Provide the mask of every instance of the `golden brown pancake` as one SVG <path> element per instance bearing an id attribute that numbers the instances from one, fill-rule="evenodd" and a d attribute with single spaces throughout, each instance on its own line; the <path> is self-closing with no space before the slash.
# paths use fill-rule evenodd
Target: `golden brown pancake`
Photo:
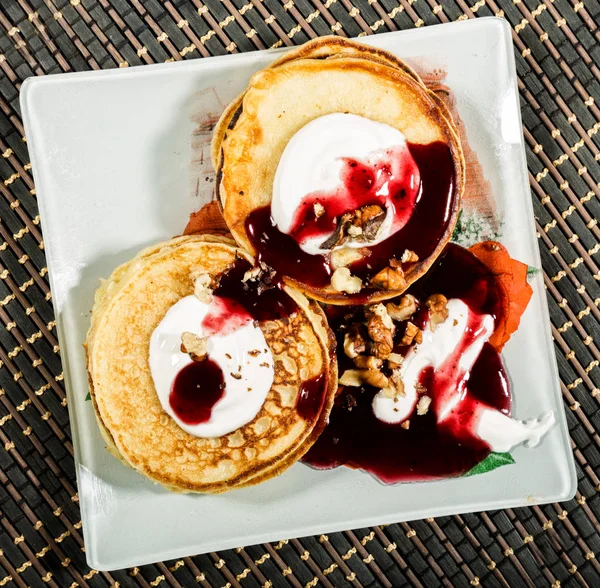
<path id="1" fill-rule="evenodd" d="M 294 134 L 310 121 L 323 115 L 340 112 L 356 114 L 399 129 L 411 144 L 442 142 L 449 147 L 454 166 L 454 184 L 449 221 L 437 245 L 431 254 L 411 265 L 405 272 L 406 285 L 399 289 L 379 289 L 362 296 L 360 302 L 369 303 L 397 296 L 428 270 L 450 238 L 458 215 L 464 184 L 464 161 L 457 131 L 448 109 L 434 93 L 429 91 L 414 72 L 394 56 L 386 52 L 345 40 L 327 38 L 311 42 L 286 54 L 270 67 L 255 74 L 251 79 L 248 89 L 227 108 L 217 126 L 213 140 L 213 158 L 217 164 L 218 195 L 227 225 L 239 245 L 256 254 L 245 224 L 250 213 L 259 208 L 270 205 L 273 181 L 279 160 L 287 144 Z M 328 287 L 315 287 L 285 276 L 286 283 L 293 285 L 312 298 L 332 304 L 354 304 L 357 299 Z"/>
<path id="2" fill-rule="evenodd" d="M 224 436 L 210 439 L 196 437 L 184 431 L 163 409 L 155 390 L 148 359 L 150 336 L 165 314 L 176 302 L 194 292 L 193 274 L 207 273 L 213 276 L 221 275 L 239 258 L 252 260 L 227 237 L 192 235 L 177 238 L 145 249 L 132 260 L 116 269 L 97 291 L 86 344 L 88 373 L 92 400 L 101 431 L 111 453 L 139 472 L 173 490 L 215 493 L 264 481 L 286 470 L 307 451 L 325 426 L 337 385 L 337 367 L 332 336 L 320 307 L 292 288 L 285 288 L 299 309 L 287 318 L 261 322 L 260 327 L 273 354 L 275 367 L 274 382 L 261 409 L 251 422 Z M 322 409 L 304 419 L 295 409 L 302 383 L 322 373 L 325 393 Z"/>

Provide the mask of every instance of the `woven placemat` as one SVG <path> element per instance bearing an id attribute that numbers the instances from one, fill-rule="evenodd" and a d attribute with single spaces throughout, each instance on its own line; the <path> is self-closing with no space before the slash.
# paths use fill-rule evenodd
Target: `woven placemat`
<path id="1" fill-rule="evenodd" d="M 274 0 L 1 0 L 0 11 L 0 586 L 74 586 L 357 586 L 600 586 L 600 477 L 600 409 L 600 257 L 600 17 L 599 0 L 462 0 L 438 2 L 434 0 L 290 0 L 285 3 Z M 65 393 L 34 186 L 18 101 L 20 85 L 27 76 L 155 63 L 297 44 L 323 34 L 356 36 L 472 18 L 482 16 L 504 17 L 512 24 L 532 195 L 564 398 L 580 483 L 575 499 L 568 503 L 424 520 L 242 548 L 109 573 L 94 571 L 86 565 Z"/>

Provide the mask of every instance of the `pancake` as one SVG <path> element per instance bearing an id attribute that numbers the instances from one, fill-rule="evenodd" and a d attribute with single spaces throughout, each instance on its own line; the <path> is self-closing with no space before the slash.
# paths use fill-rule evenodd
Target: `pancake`
<path id="1" fill-rule="evenodd" d="M 402 71 L 421 84 L 421 79 L 412 68 L 391 53 L 337 36 L 324 36 L 310 41 L 300 46 L 285 52 L 281 57 L 267 67 L 271 69 L 298 59 L 322 59 L 346 57 L 361 58 L 379 62 Z M 245 91 L 229 104 L 221 116 L 215 127 L 211 148 L 211 156 L 215 170 L 219 169 L 221 143 L 236 114 L 238 114 L 242 103 Z"/>
<path id="2" fill-rule="evenodd" d="M 247 90 L 226 109 L 215 130 L 212 153 L 217 168 L 218 196 L 227 225 L 236 241 L 254 254 L 259 253 L 248 232 L 247 221 L 252 212 L 271 203 L 273 182 L 279 161 L 290 139 L 309 122 L 331 113 L 352 113 L 388 125 L 401 131 L 410 144 L 423 145 L 439 142 L 447 146 L 451 155 L 454 179 L 447 221 L 432 250 L 404 271 L 404 285 L 364 289 L 358 296 L 350 296 L 329 286 L 310 284 L 283 273 L 285 281 L 317 300 L 332 304 L 372 303 L 399 295 L 428 270 L 451 237 L 460 207 L 460 201 L 464 186 L 464 161 L 456 127 L 447 108 L 436 95 L 428 90 L 416 73 L 394 56 L 386 52 L 345 40 L 325 38 L 314 41 L 287 53 L 268 68 L 257 73 L 251 79 Z"/>
<path id="3" fill-rule="evenodd" d="M 97 291 L 86 346 L 90 391 L 99 426 L 109 451 L 127 465 L 171 490 L 216 493 L 264 481 L 286 470 L 307 451 L 325 426 L 337 385 L 337 367 L 334 350 L 334 341 L 320 307 L 292 288 L 284 288 L 297 307 L 289 317 L 260 321 L 259 325 L 274 360 L 273 384 L 256 416 L 248 423 L 220 437 L 204 438 L 187 433 L 163 408 L 156 391 L 149 363 L 149 344 L 151 336 L 170 308 L 184 298 L 194 293 L 193 275 L 208 274 L 213 277 L 221 276 L 240 260 L 251 268 L 251 258 L 226 237 L 194 235 L 177 238 L 145 249 L 132 260 L 116 269 Z M 297 407 L 302 387 L 319 375 L 321 384 L 319 404 L 314 410 L 301 414 Z"/>

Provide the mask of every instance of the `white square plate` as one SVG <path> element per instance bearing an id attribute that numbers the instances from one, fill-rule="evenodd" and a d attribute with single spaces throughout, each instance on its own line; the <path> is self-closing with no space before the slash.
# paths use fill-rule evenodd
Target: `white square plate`
<path id="1" fill-rule="evenodd" d="M 553 409 L 559 422 L 536 449 L 519 448 L 512 453 L 517 463 L 483 475 L 437 482 L 384 486 L 367 474 L 343 468 L 322 472 L 297 464 L 278 478 L 256 487 L 218 496 L 172 494 L 122 465 L 105 451 L 90 403 L 85 401 L 88 388 L 83 349 L 94 293 L 100 280 L 146 245 L 180 234 L 190 213 L 211 197 L 214 181 L 208 156 L 211 127 L 225 105 L 245 87 L 251 74 L 274 60 L 275 52 L 259 52 L 129 69 L 69 74 L 27 80 L 20 95 L 38 196 L 69 402 L 87 560 L 96 569 L 115 569 L 212 550 L 419 518 L 564 500 L 574 495 L 576 479 L 558 380 L 542 278 L 539 274 L 531 280 L 535 292 L 518 330 L 503 353 L 513 383 L 514 415 L 523 420 Z M 453 91 L 470 143 L 479 157 L 503 222 L 503 242 L 515 258 L 540 268 L 526 166 L 510 28 L 504 20 L 490 18 L 369 37 L 360 40 L 410 59 L 439 66 L 448 73 L 445 82 Z"/>

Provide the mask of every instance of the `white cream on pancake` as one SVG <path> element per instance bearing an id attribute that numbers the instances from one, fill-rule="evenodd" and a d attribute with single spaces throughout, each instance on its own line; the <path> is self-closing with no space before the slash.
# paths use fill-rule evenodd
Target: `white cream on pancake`
<path id="1" fill-rule="evenodd" d="M 333 113 L 316 118 L 297 131 L 287 144 L 278 164 L 273 186 L 271 212 L 274 223 L 281 232 L 289 234 L 302 201 L 311 193 L 335 190 L 340 184 L 340 173 L 344 159 L 368 160 L 374 153 L 381 152 L 393 147 L 408 148 L 405 136 L 396 128 L 355 114 Z M 394 214 L 384 187 L 380 194 L 381 203 L 386 209 L 386 216 L 375 238 L 369 242 L 369 247 L 379 243 L 398 231 L 401 227 L 394 224 Z M 333 232 L 328 235 L 322 235 L 304 240 L 298 244 L 306 252 L 313 255 L 326 254 L 329 250 L 319 247 Z M 357 248 L 365 247 L 365 242 L 349 241 L 343 246 Z"/>
<path id="2" fill-rule="evenodd" d="M 163 408 L 183 430 L 197 437 L 219 437 L 236 430 L 252 420 L 260 410 L 272 385 L 274 377 L 273 355 L 260 328 L 254 325 L 251 319 L 234 330 L 222 334 L 216 333 L 208 337 L 207 347 L 208 355 L 222 370 L 225 382 L 225 394 L 214 406 L 209 421 L 193 425 L 183 422 L 174 412 L 169 401 L 173 383 L 180 370 L 193 361 L 189 355 L 181 351 L 181 337 L 183 332 L 188 332 L 204 338 L 202 322 L 213 306 L 219 303 L 218 297 L 214 297 L 211 303 L 201 302 L 196 296 L 190 295 L 181 299 L 169 309 L 152 334 L 149 349 L 149 364 L 156 391 Z"/>

